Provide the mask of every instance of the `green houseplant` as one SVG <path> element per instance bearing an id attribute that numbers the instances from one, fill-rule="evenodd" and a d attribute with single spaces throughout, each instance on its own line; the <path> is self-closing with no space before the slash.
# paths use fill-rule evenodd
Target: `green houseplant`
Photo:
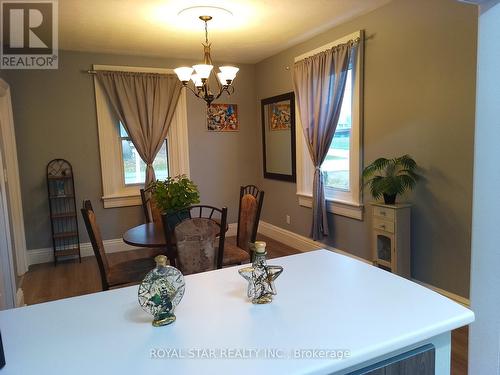
<path id="1" fill-rule="evenodd" d="M 379 158 L 365 168 L 363 172 L 363 178 L 364 186 L 369 186 L 370 192 L 374 199 L 378 199 L 383 196 L 385 204 L 394 204 L 396 200 L 396 196 L 404 193 L 405 191 L 413 189 L 420 176 L 415 172 L 417 168 L 417 164 L 411 156 L 407 155 L 391 159 Z"/>
<path id="2" fill-rule="evenodd" d="M 165 180 L 157 180 L 151 184 L 153 197 L 156 205 L 159 210 L 165 213 L 169 213 L 186 208 L 194 204 L 200 203 L 199 191 L 196 184 L 185 175 L 181 175 L 174 177 L 169 177 Z"/>

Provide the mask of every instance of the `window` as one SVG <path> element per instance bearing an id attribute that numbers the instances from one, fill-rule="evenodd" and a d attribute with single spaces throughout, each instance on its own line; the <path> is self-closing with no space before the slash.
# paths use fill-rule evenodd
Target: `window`
<path id="1" fill-rule="evenodd" d="M 363 74 L 363 32 L 359 31 L 297 57 L 294 61 L 299 61 L 336 45 L 344 43 L 351 39 L 360 38 L 357 57 L 352 63 L 349 70 L 338 125 L 327 155 L 321 167 L 324 176 L 325 196 L 327 200 L 327 210 L 336 214 L 362 220 L 362 201 L 360 185 L 361 166 L 361 150 L 362 110 L 361 106 Z M 297 110 L 296 127 L 297 149 L 297 195 L 301 206 L 312 207 L 312 185 L 314 170 L 305 142 Z"/>
<path id="2" fill-rule="evenodd" d="M 119 122 L 119 129 L 121 146 L 122 164 L 124 180 L 125 185 L 143 184 L 145 180 L 146 165 L 139 155 L 121 122 Z M 168 171 L 168 163 L 167 140 L 165 140 L 154 161 L 153 166 L 157 180 L 163 180 L 169 176 Z"/>
<path id="3" fill-rule="evenodd" d="M 145 165 L 138 155 L 124 128 L 115 114 L 99 82 L 94 78 L 95 95 L 98 125 L 99 145 L 103 191 L 103 202 L 105 208 L 141 205 L 140 190 L 143 186 L 145 178 Z M 189 174 L 189 156 L 186 101 L 185 90 L 182 91 L 166 139 L 153 164 L 157 179 L 163 179 L 170 175 Z M 93 70 L 110 70 L 174 74 L 172 69 L 144 68 L 98 65 L 94 65 Z"/>
<path id="4" fill-rule="evenodd" d="M 352 120 L 351 114 L 352 110 L 352 68 L 348 72 L 346 85 L 339 119 L 332 143 L 330 145 L 328 153 L 323 163 L 321 168 L 323 172 L 325 180 L 325 189 L 337 189 L 349 191 L 350 187 L 349 171 L 350 147 Z M 334 192 L 329 192 L 328 196 L 334 194 Z"/>

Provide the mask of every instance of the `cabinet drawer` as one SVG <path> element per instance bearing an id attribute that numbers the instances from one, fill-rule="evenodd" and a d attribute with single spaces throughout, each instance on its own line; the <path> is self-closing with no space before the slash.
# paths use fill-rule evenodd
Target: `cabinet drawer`
<path id="1" fill-rule="evenodd" d="M 377 218 L 374 218 L 373 224 L 373 228 L 379 230 L 391 233 L 394 233 L 394 223 L 390 221 L 385 220 L 381 220 Z"/>
<path id="2" fill-rule="evenodd" d="M 393 209 L 383 207 L 379 207 L 375 206 L 374 208 L 373 206 L 374 212 L 374 216 L 376 216 L 389 220 L 393 221 L 395 216 L 394 211 Z"/>

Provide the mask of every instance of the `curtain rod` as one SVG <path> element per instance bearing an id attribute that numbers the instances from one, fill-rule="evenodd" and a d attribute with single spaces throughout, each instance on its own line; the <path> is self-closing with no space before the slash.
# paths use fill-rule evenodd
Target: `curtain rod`
<path id="1" fill-rule="evenodd" d="M 134 73 L 144 73 L 149 74 L 168 75 L 172 75 L 172 73 L 153 72 L 143 72 L 137 71 L 139 72 L 133 71 L 112 70 L 117 72 Z M 82 73 L 87 73 L 85 74 L 93 75 L 97 74 L 98 71 L 96 70 L 81 70 Z M 99 70 L 102 71 L 109 71 L 107 70 Z"/>

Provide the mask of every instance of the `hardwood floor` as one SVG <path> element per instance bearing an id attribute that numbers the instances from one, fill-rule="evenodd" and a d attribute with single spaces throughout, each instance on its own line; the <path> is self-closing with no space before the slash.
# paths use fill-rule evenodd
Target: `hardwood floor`
<path id="1" fill-rule="evenodd" d="M 26 303 L 28 305 L 87 294 L 101 291 L 99 271 L 94 257 L 84 257 L 81 264 L 76 261 L 69 261 L 59 264 L 55 267 L 50 263 L 31 266 L 29 270 L 24 277 L 22 285 Z M 452 332 L 452 375 L 467 375 L 468 338 L 468 326 Z M 300 251 L 272 239 L 259 235 L 259 240 L 266 241 L 269 259 L 298 253 Z M 110 263 L 144 257 L 146 249 L 109 254 Z M 235 243 L 235 237 L 230 237 L 225 240 Z"/>
<path id="2" fill-rule="evenodd" d="M 99 272 L 97 263 L 94 257 L 84 257 L 81 264 L 77 261 L 67 261 L 63 263 L 59 263 L 56 267 L 51 263 L 40 264 L 31 266 L 29 271 L 24 275 L 22 286 L 24 292 L 25 302 L 28 305 L 77 296 L 101 291 L 101 285 Z M 266 241 L 269 258 L 280 257 L 300 252 L 297 250 L 269 238 L 262 236 L 258 236 L 260 240 Z M 130 260 L 137 258 L 144 257 L 148 249 L 139 249 L 139 250 L 108 254 L 108 259 L 111 264 L 115 262 Z M 235 243 L 235 237 L 228 237 L 225 241 Z"/>

